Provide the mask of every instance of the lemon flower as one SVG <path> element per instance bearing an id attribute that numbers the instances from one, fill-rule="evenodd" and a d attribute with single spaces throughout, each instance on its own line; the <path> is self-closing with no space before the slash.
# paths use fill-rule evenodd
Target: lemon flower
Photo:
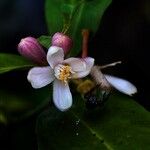
<path id="1" fill-rule="evenodd" d="M 85 59 L 78 58 L 74 58 L 72 57 L 64 60 L 64 51 L 62 48 L 55 46 L 51 46 L 48 51 L 47 56 L 47 60 L 49 64 L 49 66 L 41 67 L 35 67 L 30 70 L 27 77 L 28 81 L 31 83 L 32 87 L 36 89 L 41 88 L 49 84 L 53 81 L 53 101 L 55 105 L 59 110 L 64 111 L 68 109 L 72 106 L 72 95 L 69 87 L 68 82 L 70 79 L 81 78 L 87 76 L 90 72 L 94 64 L 94 59 L 90 57 L 84 58 Z"/>

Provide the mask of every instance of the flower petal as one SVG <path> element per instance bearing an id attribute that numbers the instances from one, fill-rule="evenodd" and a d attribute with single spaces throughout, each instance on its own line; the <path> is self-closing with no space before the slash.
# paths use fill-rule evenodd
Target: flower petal
<path id="1" fill-rule="evenodd" d="M 72 106 L 72 95 L 69 88 L 68 84 L 66 84 L 63 82 L 56 79 L 54 80 L 53 91 L 53 100 L 55 105 L 59 110 L 64 111 L 68 109 Z"/>
<path id="2" fill-rule="evenodd" d="M 94 59 L 90 57 L 85 58 L 83 59 L 86 65 L 86 70 L 83 70 L 76 73 L 72 75 L 72 78 L 82 78 L 88 75 L 90 72 L 94 64 Z"/>
<path id="3" fill-rule="evenodd" d="M 64 58 L 64 52 L 62 48 L 55 46 L 51 46 L 48 51 L 47 56 L 47 60 L 51 67 L 53 68 L 58 64 L 63 62 Z"/>
<path id="4" fill-rule="evenodd" d="M 53 81 L 55 77 L 54 78 L 54 73 L 51 67 L 49 66 L 47 67 L 35 67 L 30 70 L 27 77 L 28 81 L 31 83 L 32 87 L 37 89 L 38 88 L 44 87 L 45 86 L 49 84 Z"/>
<path id="5" fill-rule="evenodd" d="M 108 75 L 105 75 L 105 76 L 108 81 L 114 88 L 123 93 L 131 96 L 137 92 L 137 89 L 133 84 L 126 80 L 116 77 Z"/>
<path id="6" fill-rule="evenodd" d="M 75 58 L 71 57 L 73 58 L 69 58 L 65 60 L 64 59 L 64 63 L 66 63 L 70 65 L 72 69 L 72 71 L 77 72 L 86 70 L 86 65 L 85 61 L 81 60 L 83 59 L 77 58 Z"/>

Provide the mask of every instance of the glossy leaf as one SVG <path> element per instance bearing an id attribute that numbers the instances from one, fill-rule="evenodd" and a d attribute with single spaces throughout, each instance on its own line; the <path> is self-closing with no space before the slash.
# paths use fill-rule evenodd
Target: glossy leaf
<path id="1" fill-rule="evenodd" d="M 21 56 L 12 54 L 7 54 L 1 53 L 0 56 L 0 74 L 14 70 L 29 68 L 34 66 L 35 65 L 31 62 L 27 60 Z"/>
<path id="2" fill-rule="evenodd" d="M 44 47 L 48 49 L 50 47 L 51 43 L 51 38 L 52 37 L 43 35 L 39 37 L 38 40 L 40 44 Z"/>
<path id="3" fill-rule="evenodd" d="M 121 95 L 117 96 L 113 95 L 110 98 L 103 109 L 89 110 L 86 109 L 83 101 L 81 98 L 75 99 L 74 97 L 74 102 L 75 104 L 71 110 L 66 112 L 61 112 L 55 109 L 56 108 L 51 108 L 40 115 L 37 124 L 37 128 L 38 142 L 39 150 L 48 150 L 46 149 L 63 150 L 99 150 L 97 149 L 106 150 L 119 150 L 140 149 L 149 149 L 150 127 L 149 129 L 150 121 L 150 113 L 134 101 L 128 97 L 124 97 Z"/>
<path id="4" fill-rule="evenodd" d="M 111 0 L 47 0 L 46 3 L 46 18 L 50 34 L 52 35 L 56 32 L 61 32 L 64 28 L 64 31 L 69 26 L 68 34 L 73 38 L 74 44 L 73 48 L 70 54 L 70 55 L 74 55 L 78 54 L 81 50 L 82 40 L 82 34 L 81 36 L 82 29 L 86 29 L 85 28 L 90 30 L 92 35 L 96 32 L 100 23 L 100 21 L 104 12 L 111 2 Z"/>

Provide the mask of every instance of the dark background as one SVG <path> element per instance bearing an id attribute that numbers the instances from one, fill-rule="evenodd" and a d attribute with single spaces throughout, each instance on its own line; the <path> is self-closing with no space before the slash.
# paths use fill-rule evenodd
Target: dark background
<path id="1" fill-rule="evenodd" d="M 150 110 L 149 90 L 150 78 L 149 68 L 150 56 L 148 52 L 150 49 L 150 41 L 149 37 L 150 33 L 150 0 L 114 0 L 110 6 L 107 10 L 104 15 L 98 31 L 95 36 L 90 42 L 90 56 L 93 56 L 96 60 L 96 64 L 105 64 L 120 60 L 123 62 L 122 65 L 119 65 L 113 68 L 108 69 L 107 72 L 127 79 L 136 85 L 138 89 L 138 93 L 134 97 L 135 100 L 142 105 L 147 109 Z M 17 53 L 16 47 L 19 42 L 21 38 L 28 36 L 38 37 L 43 34 L 48 34 L 45 22 L 44 13 L 44 0 L 0 0 L 0 52 Z M 13 124 L 6 126 L 0 125 L 0 149 L 2 150 L 13 149 L 17 150 L 22 149 L 26 149 L 30 150 L 37 149 L 35 129 L 35 124 L 36 116 L 32 116 L 32 117 L 24 121 L 17 124 Z"/>

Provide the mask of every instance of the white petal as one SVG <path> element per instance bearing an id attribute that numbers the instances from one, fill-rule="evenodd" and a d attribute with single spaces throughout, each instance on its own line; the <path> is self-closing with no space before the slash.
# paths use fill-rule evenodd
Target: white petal
<path id="1" fill-rule="evenodd" d="M 84 61 L 86 62 L 87 71 L 88 69 L 90 71 L 94 64 L 94 60 L 95 62 L 94 58 L 89 57 L 86 57 L 85 59 L 84 57 Z"/>
<path id="2" fill-rule="evenodd" d="M 126 80 L 116 77 L 108 75 L 105 75 L 105 76 L 108 81 L 114 88 L 123 93 L 131 96 L 137 92 L 137 89 L 133 84 Z"/>
<path id="3" fill-rule="evenodd" d="M 72 106 L 72 95 L 69 88 L 68 84 L 66 84 L 63 82 L 56 79 L 55 79 L 53 87 L 53 100 L 55 105 L 59 110 L 64 111 L 68 109 Z"/>
<path id="4" fill-rule="evenodd" d="M 74 72 L 78 71 L 76 72 L 81 71 L 87 70 L 86 69 L 86 65 L 85 61 L 81 60 L 83 59 L 77 58 L 69 58 L 65 60 L 64 59 L 64 63 L 65 63 L 69 64 Z"/>
<path id="5" fill-rule="evenodd" d="M 55 77 L 54 78 L 54 73 L 50 66 L 46 67 L 35 67 L 30 70 L 27 77 L 28 81 L 31 83 L 32 87 L 37 89 L 38 88 L 44 87 L 45 86 L 49 84 L 53 81 Z"/>
<path id="6" fill-rule="evenodd" d="M 86 65 L 86 70 L 83 70 L 76 73 L 72 75 L 72 78 L 82 78 L 86 76 L 90 73 L 92 68 L 94 64 L 94 59 L 90 57 L 85 58 L 83 59 Z"/>
<path id="7" fill-rule="evenodd" d="M 62 48 L 55 46 L 51 46 L 48 51 L 47 56 L 47 60 L 51 67 L 53 68 L 58 64 L 63 62 L 64 58 L 64 52 Z"/>

